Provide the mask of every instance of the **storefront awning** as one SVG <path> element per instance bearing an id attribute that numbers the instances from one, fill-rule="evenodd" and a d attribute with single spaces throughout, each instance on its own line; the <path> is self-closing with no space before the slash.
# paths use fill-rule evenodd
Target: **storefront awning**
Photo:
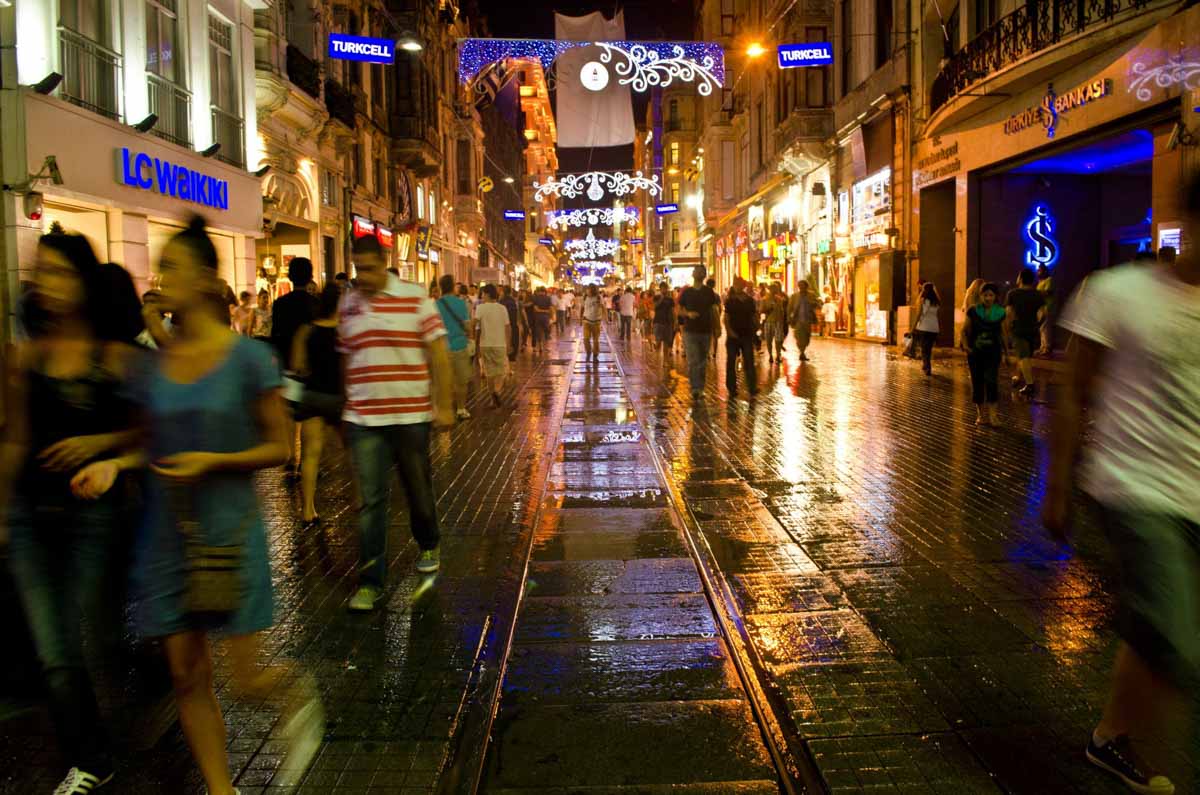
<path id="1" fill-rule="evenodd" d="M 728 223 L 732 221 L 746 208 L 751 205 L 760 202 L 767 195 L 784 185 L 789 183 L 793 178 L 791 174 L 785 173 L 778 173 L 764 184 L 756 193 L 737 204 L 735 208 L 724 216 L 715 224 L 715 228 L 721 229 Z"/>

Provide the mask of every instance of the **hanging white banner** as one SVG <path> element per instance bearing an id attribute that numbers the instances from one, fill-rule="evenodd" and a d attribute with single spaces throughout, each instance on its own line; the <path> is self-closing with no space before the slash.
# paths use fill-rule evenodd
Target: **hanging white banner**
<path id="1" fill-rule="evenodd" d="M 621 85 L 601 47 L 589 46 L 571 49 L 559 55 L 556 64 L 556 118 L 559 147 L 604 147 L 630 144 L 634 141 L 635 131 L 631 95 L 628 85 Z M 608 21 L 601 12 L 595 12 L 579 18 L 555 14 L 556 39 L 572 41 L 621 41 L 626 38 L 622 11 Z"/>

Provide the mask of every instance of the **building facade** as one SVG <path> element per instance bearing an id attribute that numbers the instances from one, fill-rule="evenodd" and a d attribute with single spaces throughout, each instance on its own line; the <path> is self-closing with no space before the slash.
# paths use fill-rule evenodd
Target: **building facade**
<path id="1" fill-rule="evenodd" d="M 557 142 L 557 130 L 550 102 L 549 90 L 544 71 L 538 60 L 521 60 L 517 79 L 523 122 L 525 179 L 522 185 L 523 203 L 526 211 L 524 273 L 518 272 L 518 282 L 528 286 L 551 285 L 555 281 L 558 262 L 555 252 L 557 243 L 562 236 L 548 221 L 549 215 L 558 206 L 554 196 L 544 197 L 542 201 L 536 201 L 533 181 L 543 184 L 556 176 L 558 171 Z"/>

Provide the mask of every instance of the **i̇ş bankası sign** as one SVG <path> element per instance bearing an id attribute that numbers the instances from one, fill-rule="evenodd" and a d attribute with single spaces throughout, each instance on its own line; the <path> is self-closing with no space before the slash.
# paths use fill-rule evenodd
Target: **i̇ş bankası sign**
<path id="1" fill-rule="evenodd" d="M 227 180 L 222 180 L 144 153 L 135 153 L 125 146 L 121 149 L 120 180 L 125 185 L 159 193 L 160 195 L 192 202 L 216 209 L 229 210 L 229 184 Z"/>
<path id="2" fill-rule="evenodd" d="M 374 38 L 331 33 L 328 39 L 328 54 L 331 58 L 364 62 L 390 64 L 394 63 L 395 47 L 395 42 L 389 39 Z"/>
<path id="3" fill-rule="evenodd" d="M 1033 126 L 1040 125 L 1046 129 L 1047 138 L 1054 139 L 1060 115 L 1073 109 L 1108 96 L 1113 92 L 1112 80 L 1098 78 L 1060 95 L 1055 92 L 1052 84 L 1048 85 L 1047 92 L 1039 106 L 1032 107 L 1011 116 L 1004 122 L 1003 130 L 1006 135 L 1014 134 Z"/>

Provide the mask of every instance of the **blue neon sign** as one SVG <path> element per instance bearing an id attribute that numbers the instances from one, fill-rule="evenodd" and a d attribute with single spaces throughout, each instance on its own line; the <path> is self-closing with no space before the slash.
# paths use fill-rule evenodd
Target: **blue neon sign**
<path id="1" fill-rule="evenodd" d="M 526 216 L 525 212 L 521 210 L 503 210 L 503 216 L 505 220 L 524 220 Z"/>
<path id="2" fill-rule="evenodd" d="M 227 180 L 219 179 L 157 157 L 153 158 L 142 152 L 132 153 L 127 146 L 121 149 L 121 168 L 120 181 L 126 185 L 220 210 L 229 210 L 229 184 Z"/>
<path id="3" fill-rule="evenodd" d="M 655 210 L 658 215 L 662 215 L 674 213 L 678 213 L 679 209 L 678 204 L 674 203 L 656 204 Z"/>
<path id="4" fill-rule="evenodd" d="M 395 55 L 395 44 L 394 40 L 349 35 L 345 34 L 331 33 L 328 38 L 328 57 L 338 59 L 374 63 L 393 64 Z"/>
<path id="5" fill-rule="evenodd" d="M 630 243 L 634 245 L 639 245 L 644 244 L 644 238 L 637 237 L 639 238 L 631 238 Z"/>
<path id="6" fill-rule="evenodd" d="M 539 243 L 548 247 L 552 247 L 555 241 L 551 238 L 542 237 L 544 238 L 539 238 Z"/>
<path id="7" fill-rule="evenodd" d="M 778 44 L 777 55 L 779 68 L 792 68 L 827 65 L 832 64 L 834 59 L 831 43 L 823 42 L 812 42 L 810 43 L 786 44 Z"/>
<path id="8" fill-rule="evenodd" d="M 1050 269 L 1059 259 L 1059 249 L 1057 241 L 1053 237 L 1055 222 L 1048 209 L 1043 205 L 1036 205 L 1031 216 L 1024 227 L 1024 234 L 1028 242 L 1025 255 L 1025 264 L 1031 267 L 1044 266 Z"/>

